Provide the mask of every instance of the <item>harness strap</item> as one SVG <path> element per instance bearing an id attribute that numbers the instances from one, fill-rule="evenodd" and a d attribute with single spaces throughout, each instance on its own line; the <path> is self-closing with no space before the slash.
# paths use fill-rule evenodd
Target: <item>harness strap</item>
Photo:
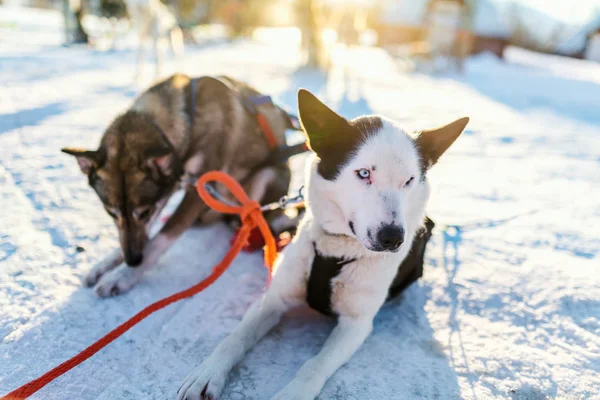
<path id="1" fill-rule="evenodd" d="M 333 256 L 326 256 L 319 252 L 317 248 L 316 242 L 313 242 L 314 256 L 307 284 L 306 293 L 306 300 L 308 305 L 312 308 L 326 315 L 335 315 L 331 305 L 332 291 L 332 280 L 340 274 L 344 266 L 358 260 L 356 258 L 350 259 L 346 259 Z"/>
<path id="2" fill-rule="evenodd" d="M 270 96 L 261 94 L 252 96 L 244 95 L 238 88 L 225 78 L 221 77 L 210 77 L 220 82 L 237 95 L 241 103 L 248 113 L 255 117 L 258 124 L 266 139 L 271 150 L 274 150 L 278 148 L 279 142 L 272 129 L 267 117 L 259 111 L 257 107 L 266 104 L 271 104 L 285 113 L 288 118 L 288 127 L 291 129 L 301 130 L 297 117 L 291 115 L 276 105 L 274 103 Z"/>
<path id="3" fill-rule="evenodd" d="M 256 113 L 256 119 L 259 126 L 266 138 L 269 146 L 271 149 L 275 149 L 278 145 L 278 141 L 265 115 L 260 113 Z"/>
<path id="4" fill-rule="evenodd" d="M 230 91 L 236 95 L 243 106 L 248 113 L 256 118 L 257 124 L 265 137 L 272 152 L 265 161 L 257 166 L 245 177 L 240 182 L 244 184 L 259 170 L 271 165 L 275 165 L 285 163 L 290 157 L 310 150 L 306 142 L 290 146 L 285 144 L 279 145 L 278 141 L 266 116 L 258 111 L 257 106 L 271 103 L 274 107 L 279 108 L 287 117 L 287 125 L 289 129 L 300 130 L 302 129 L 298 118 L 274 104 L 271 97 L 267 95 L 246 96 L 234 85 L 227 79 L 223 77 L 206 76 L 198 78 L 192 78 L 190 81 L 190 97 L 188 113 L 190 124 L 190 131 L 193 126 L 196 103 L 196 95 L 197 81 L 202 78 L 209 78 L 217 81 L 227 87 Z M 198 177 L 191 176 L 183 179 L 183 185 L 187 184 L 194 185 Z"/>

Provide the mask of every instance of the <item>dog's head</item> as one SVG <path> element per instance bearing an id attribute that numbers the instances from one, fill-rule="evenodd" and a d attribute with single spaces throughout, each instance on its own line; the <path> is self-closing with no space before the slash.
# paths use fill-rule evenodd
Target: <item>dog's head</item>
<path id="1" fill-rule="evenodd" d="M 410 135 L 388 120 L 375 116 L 365 116 L 349 121 L 338 115 L 305 89 L 298 92 L 299 115 L 311 147 L 317 156 L 310 178 L 309 204 L 314 205 L 312 200 L 318 200 L 320 205 L 312 207 L 312 212 L 327 231 L 354 237 L 369 251 L 397 252 L 403 244 L 408 221 L 415 215 L 422 221 L 424 207 L 428 194 L 425 176 L 427 171 L 460 135 L 468 122 L 468 118 L 463 118 L 443 127 Z"/>
<path id="2" fill-rule="evenodd" d="M 134 267 L 142 262 L 144 248 L 148 240 L 148 230 L 151 224 L 158 215 L 175 189 L 182 172 L 178 160 L 173 148 L 150 117 L 140 113 L 130 111 L 118 117 L 105 132 L 99 148 L 95 150 L 86 150 L 74 148 L 63 148 L 63 152 L 75 156 L 83 173 L 87 175 L 89 184 L 95 191 L 118 228 L 120 242 L 126 263 Z"/>

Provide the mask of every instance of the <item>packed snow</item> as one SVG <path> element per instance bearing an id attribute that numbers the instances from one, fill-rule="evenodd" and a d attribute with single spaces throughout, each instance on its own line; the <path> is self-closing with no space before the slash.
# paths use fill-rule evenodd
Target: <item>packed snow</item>
<path id="1" fill-rule="evenodd" d="M 427 251 L 425 277 L 378 313 L 372 335 L 349 362 L 328 381 L 319 399 L 599 399 L 600 391 L 600 65 L 509 49 L 506 63 L 486 54 L 469 59 L 464 74 L 428 75 L 402 72 L 385 51 L 374 48 L 337 48 L 332 71 L 325 73 L 299 68 L 298 50 L 284 41 L 245 41 L 188 47 L 181 68 L 190 75 L 227 74 L 250 83 L 293 110 L 299 86 L 310 89 L 346 117 L 377 112 L 397 120 L 409 130 L 430 128 L 465 115 L 472 117 L 467 130 L 430 174 L 435 189 L 427 211 L 437 224 Z M 135 50 L 129 47 L 111 52 L 97 52 L 84 47 L 59 47 L 61 31 L 59 27 L 23 23 L 0 7 L 0 231 L 0 396 L 37 377 L 80 351 L 145 306 L 202 279 L 227 250 L 232 233 L 223 225 L 192 229 L 185 234 L 138 286 L 125 295 L 103 300 L 81 284 L 82 276 L 107 252 L 118 245 L 114 227 L 73 159 L 59 151 L 62 146 L 96 146 L 105 127 L 142 90 L 134 84 Z M 224 276 L 204 292 L 154 314 L 86 362 L 41 390 L 32 399 L 90 399 L 99 400 L 172 399 L 187 373 L 200 363 L 239 321 L 248 307 L 263 291 L 266 277 L 260 254 L 241 254 Z M 290 313 L 232 372 L 223 399 L 267 399 L 290 381 L 302 363 L 319 350 L 335 322 L 306 308 Z M 294 159 L 294 188 L 301 184 L 303 158 Z M 168 66 L 173 73 L 177 66 L 172 60 Z"/>

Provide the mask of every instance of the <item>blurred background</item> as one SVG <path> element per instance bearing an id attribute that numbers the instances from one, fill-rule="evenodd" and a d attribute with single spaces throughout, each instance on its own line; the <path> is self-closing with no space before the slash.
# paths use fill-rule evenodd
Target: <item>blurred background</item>
<path id="1" fill-rule="evenodd" d="M 467 129 L 427 176 L 433 187 L 427 213 L 437 224 L 427 248 L 425 274 L 399 301 L 382 308 L 367 343 L 326 385 L 320 399 L 397 399 L 399 392 L 413 399 L 594 399 L 600 392 L 600 123 L 600 0 L 183 0 L 0 0 L 0 395 L 59 364 L 146 305 L 200 280 L 227 251 L 231 231 L 222 225 L 190 229 L 136 288 L 122 297 L 101 301 L 80 282 L 94 264 L 119 245 L 113 222 L 104 211 L 75 161 L 58 149 L 68 146 L 95 148 L 107 126 L 151 83 L 180 71 L 194 77 L 226 74 L 252 85 L 295 113 L 298 87 L 309 89 L 336 111 L 349 118 L 378 113 L 398 121 L 408 132 L 431 128 L 468 115 L 471 119 Z M 214 288 L 155 316 L 40 393 L 41 399 L 172 399 L 182 379 L 232 329 L 265 286 L 261 254 L 241 254 Z M 224 399 L 264 399 L 285 385 L 304 361 L 316 353 L 331 330 L 331 321 L 306 312 L 288 317 L 236 370 L 236 384 L 227 387 Z M 292 192 L 303 183 L 305 155 L 292 157 Z M 289 141 L 304 139 L 299 133 L 289 135 Z"/>
<path id="2" fill-rule="evenodd" d="M 487 51 L 501 58 L 508 44 L 540 52 L 600 61 L 600 2 L 596 0 L 438 0 L 162 0 L 166 12 L 171 13 L 184 34 L 186 45 L 218 40 L 229 40 L 240 37 L 262 37 L 270 35 L 302 47 L 307 65 L 328 69 L 333 47 L 337 45 L 357 45 L 380 46 L 405 63 L 405 68 L 426 68 L 436 71 L 447 68 L 449 63 L 460 71 L 465 57 Z M 108 51 L 132 45 L 132 29 L 136 23 L 135 16 L 123 0 L 0 0 L 3 6 L 0 30 L 5 39 L 17 25 L 31 25 L 29 30 L 35 30 L 57 18 L 62 18 L 63 36 L 45 39 L 67 45 L 84 43 L 98 50 Z M 36 9 L 35 17 L 18 10 L 17 6 Z M 18 32 L 23 42 L 28 40 L 26 30 Z"/>

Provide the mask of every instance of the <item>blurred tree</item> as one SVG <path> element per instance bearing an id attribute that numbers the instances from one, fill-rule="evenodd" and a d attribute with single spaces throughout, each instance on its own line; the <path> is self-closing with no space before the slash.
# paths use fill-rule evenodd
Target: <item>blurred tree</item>
<path id="1" fill-rule="evenodd" d="M 84 14 L 83 6 L 80 6 L 78 10 L 75 11 L 76 23 L 76 28 L 74 36 L 74 43 L 82 43 L 86 44 L 89 42 L 89 38 L 82 24 L 82 18 Z"/>
<path id="2" fill-rule="evenodd" d="M 269 2 L 264 0 L 236 0 L 237 6 L 233 15 L 233 21 L 232 26 L 235 36 L 249 35 L 253 29 L 264 24 L 263 14 Z"/>
<path id="3" fill-rule="evenodd" d="M 235 37 L 249 34 L 253 28 L 260 26 L 263 22 L 263 14 L 267 0 L 210 0 L 208 3 L 207 22 L 222 23 L 229 25 L 231 27 L 233 36 Z"/>
<path id="4" fill-rule="evenodd" d="M 65 44 L 68 45 L 74 43 L 82 43 L 87 44 L 89 40 L 88 36 L 82 24 L 82 18 L 84 14 L 86 6 L 86 2 L 83 0 L 76 1 L 70 0 L 63 0 L 62 4 L 63 6 L 63 13 L 65 32 Z"/>
<path id="5" fill-rule="evenodd" d="M 326 67 L 323 52 L 323 45 L 321 37 L 321 31 L 319 27 L 319 7 L 318 0 L 298 0 L 298 19 L 302 36 L 302 49 L 306 56 L 306 65 L 315 68 L 322 68 Z"/>
<path id="6" fill-rule="evenodd" d="M 65 32 L 65 44 L 68 44 L 67 45 L 71 42 L 72 22 L 72 14 L 71 10 L 70 1 L 68 0 L 63 0 L 62 4 L 63 6 L 63 15 Z"/>
<path id="7" fill-rule="evenodd" d="M 233 32 L 233 36 L 236 37 L 241 36 L 244 32 L 249 19 L 245 14 L 248 10 L 248 1 L 241 0 L 238 0 L 231 3 L 233 3 L 230 7 L 230 22 Z"/>

